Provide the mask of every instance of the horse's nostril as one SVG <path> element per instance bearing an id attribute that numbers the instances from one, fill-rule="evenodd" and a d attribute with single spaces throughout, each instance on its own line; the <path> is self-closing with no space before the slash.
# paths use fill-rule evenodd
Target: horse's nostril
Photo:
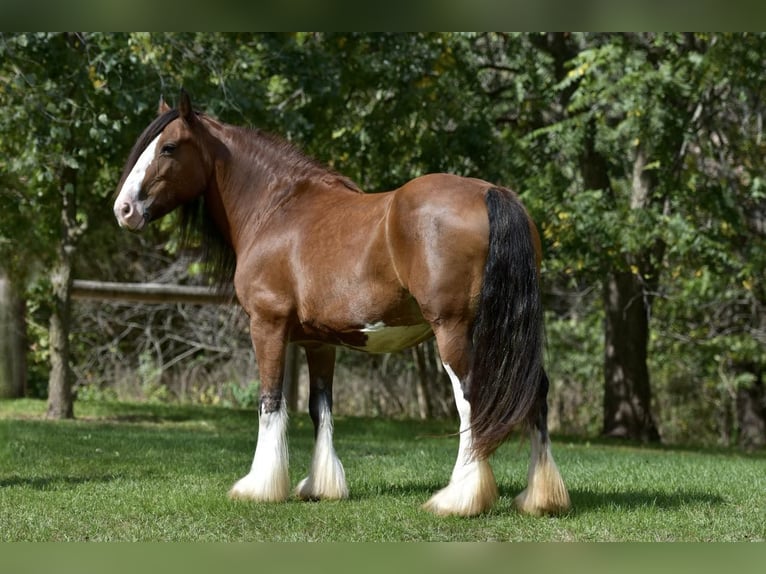
<path id="1" fill-rule="evenodd" d="M 132 212 L 132 208 L 131 204 L 126 202 L 122 204 L 121 209 L 121 213 L 123 217 L 128 217 Z"/>

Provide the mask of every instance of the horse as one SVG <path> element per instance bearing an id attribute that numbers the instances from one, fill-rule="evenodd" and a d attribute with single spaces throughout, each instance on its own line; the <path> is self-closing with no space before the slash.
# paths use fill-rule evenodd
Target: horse
<path id="1" fill-rule="evenodd" d="M 434 337 L 453 392 L 459 418 L 458 453 L 448 484 L 422 505 L 437 515 L 475 516 L 490 510 L 500 496 L 489 458 L 519 426 L 530 433 L 531 455 L 526 488 L 512 501 L 520 512 L 534 515 L 564 513 L 570 508 L 570 498 L 552 454 L 547 426 L 547 398 L 549 382 L 543 366 L 543 320 L 539 279 L 542 248 L 537 228 L 515 192 L 482 180 L 447 174 L 422 175 L 389 192 L 365 193 L 350 179 L 322 165 L 279 136 L 256 129 L 226 124 L 193 108 L 189 94 L 182 89 L 176 107 L 171 109 L 161 97 L 158 114 L 135 142 L 118 183 L 114 212 L 120 227 L 136 232 L 180 206 L 184 232 L 201 230 L 212 266 L 224 281 L 233 280 L 236 297 L 250 319 L 250 332 L 261 380 L 258 408 L 258 433 L 251 468 L 229 491 L 229 498 L 273 503 L 293 497 L 288 477 L 287 412 L 282 390 L 286 347 L 291 341 L 304 348 L 309 370 L 309 412 L 314 428 L 314 449 L 307 476 L 297 484 L 293 494 L 303 500 L 346 499 L 349 495 L 345 471 L 333 445 L 333 378 L 336 348 L 341 346 L 371 353 L 392 353 Z"/>

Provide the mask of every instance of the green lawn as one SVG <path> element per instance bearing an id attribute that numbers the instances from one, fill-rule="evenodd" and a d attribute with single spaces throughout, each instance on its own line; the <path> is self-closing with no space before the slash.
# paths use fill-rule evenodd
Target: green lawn
<path id="1" fill-rule="evenodd" d="M 516 514 L 511 506 L 512 498 L 524 487 L 528 458 L 528 441 L 511 440 L 492 459 L 502 498 L 490 514 L 470 519 L 434 517 L 419 507 L 449 477 L 456 452 L 456 438 L 443 436 L 456 430 L 449 422 L 397 421 L 361 418 L 339 418 L 336 422 L 336 448 L 345 466 L 352 498 L 341 502 L 258 504 L 229 501 L 225 494 L 232 483 L 249 469 L 257 426 L 255 413 L 221 408 L 122 404 L 77 403 L 77 421 L 51 422 L 43 420 L 45 405 L 37 400 L 0 401 L 0 541 L 118 540 L 123 541 L 760 541 L 766 540 L 766 453 L 746 455 L 735 451 L 636 447 L 554 438 L 554 453 L 570 490 L 573 508 L 567 516 L 537 519 Z M 294 415 L 290 423 L 291 475 L 294 485 L 308 468 L 313 431 L 308 415 Z"/>

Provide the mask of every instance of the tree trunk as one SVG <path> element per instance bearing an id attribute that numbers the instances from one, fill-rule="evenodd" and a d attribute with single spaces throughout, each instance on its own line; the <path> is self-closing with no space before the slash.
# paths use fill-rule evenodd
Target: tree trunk
<path id="1" fill-rule="evenodd" d="M 441 418 L 454 416 L 456 409 L 453 390 L 449 376 L 444 368 L 434 338 L 422 344 L 424 348 L 426 365 L 430 365 L 432 375 L 428 381 L 431 385 L 429 393 L 430 415 L 431 418 Z"/>
<path id="2" fill-rule="evenodd" d="M 424 349 L 424 345 L 420 344 L 412 347 L 412 355 L 415 363 L 417 376 L 416 389 L 419 419 L 423 420 L 431 418 L 430 401 L 430 384 Z"/>
<path id="3" fill-rule="evenodd" d="M 50 363 L 51 368 L 49 376 L 47 417 L 53 419 L 74 418 L 73 402 L 73 375 L 70 365 L 70 343 L 69 338 L 71 318 L 71 291 L 73 279 L 73 258 L 77 241 L 82 231 L 76 220 L 75 187 L 77 171 L 67 168 L 63 170 L 61 197 L 61 236 L 58 254 L 58 259 L 51 275 L 53 306 L 49 327 Z"/>
<path id="4" fill-rule="evenodd" d="M 631 272 L 611 272 L 606 279 L 604 293 L 605 315 L 605 346 L 604 369 L 605 382 L 603 434 L 607 436 L 654 442 L 661 440 L 651 413 L 651 396 L 649 372 L 647 365 L 647 351 L 649 335 L 649 311 L 640 279 Z"/>
<path id="5" fill-rule="evenodd" d="M 25 396 L 26 376 L 26 343 L 25 304 L 24 300 L 18 297 L 10 279 L 0 273 L 0 398 L 17 398 Z"/>
<path id="6" fill-rule="evenodd" d="M 605 312 L 604 340 L 605 344 L 604 369 L 603 435 L 653 442 L 661 439 L 651 413 L 651 395 L 647 356 L 649 336 L 650 296 L 651 287 L 657 283 L 657 273 L 652 269 L 650 253 L 654 249 L 656 257 L 661 255 L 662 245 L 652 245 L 643 253 L 629 255 L 625 264 L 628 270 L 621 270 L 617 264 L 605 274 L 603 299 Z M 606 160 L 595 148 L 595 127 L 591 121 L 586 133 L 581 160 L 581 169 L 586 189 L 600 189 L 606 192 L 607 201 L 617 201 L 610 179 Z M 646 156 L 640 147 L 633 161 L 632 187 L 629 200 L 630 210 L 646 209 L 649 203 L 652 183 L 645 170 Z"/>
<path id="7" fill-rule="evenodd" d="M 298 411 L 300 365 L 298 349 L 294 343 L 289 343 L 287 347 L 285 355 L 285 368 L 283 384 L 283 389 L 286 405 L 289 412 L 294 413 Z"/>
<path id="8" fill-rule="evenodd" d="M 766 364 L 762 361 L 740 361 L 733 364 L 735 374 L 749 374 L 752 378 L 750 383 L 737 388 L 736 397 L 736 409 L 739 446 L 746 449 L 763 448 L 766 444 Z M 761 340 L 766 333 L 766 286 L 762 278 L 752 291 L 752 321 L 751 328 L 755 333 L 759 333 Z M 766 200 L 762 199 L 747 206 L 745 217 L 750 233 L 760 240 L 766 239 Z"/>
<path id="9" fill-rule="evenodd" d="M 766 395 L 764 388 L 763 373 L 758 371 L 750 384 L 739 387 L 736 393 L 736 409 L 739 446 L 747 450 L 761 448 L 766 446 Z M 757 370 L 753 368 L 751 372 Z"/>
<path id="10" fill-rule="evenodd" d="M 647 442 L 660 442 L 660 436 L 651 412 L 651 393 L 649 372 L 647 362 L 649 337 L 650 297 L 658 282 L 657 273 L 651 262 L 651 251 L 657 259 L 662 257 L 663 244 L 648 245 L 643 252 L 629 255 L 626 262 L 628 270 L 613 270 L 607 274 L 604 288 L 605 324 L 605 355 L 604 368 L 605 384 L 603 434 L 607 436 L 625 438 Z M 649 207 L 652 182 L 645 169 L 647 159 L 643 149 L 639 147 L 634 158 L 630 199 L 630 210 L 643 210 Z"/>
<path id="11" fill-rule="evenodd" d="M 48 390 L 48 400 L 47 417 L 54 419 L 73 418 L 73 396 L 72 392 L 73 376 L 70 366 L 70 347 L 69 336 L 71 317 L 71 304 L 70 291 L 72 279 L 72 264 L 70 255 L 61 254 L 57 265 L 52 274 L 53 308 L 49 324 L 50 368 Z"/>

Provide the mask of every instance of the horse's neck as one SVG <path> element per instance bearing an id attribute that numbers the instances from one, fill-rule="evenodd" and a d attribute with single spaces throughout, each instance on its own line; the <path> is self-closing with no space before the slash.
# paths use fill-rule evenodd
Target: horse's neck
<path id="1" fill-rule="evenodd" d="M 211 215 L 236 251 L 245 247 L 241 238 L 257 236 L 252 232 L 267 220 L 296 194 L 304 192 L 310 186 L 312 193 L 328 192 L 328 186 L 323 185 L 323 171 L 309 162 L 301 165 L 301 159 L 288 155 L 280 155 L 279 145 L 255 132 L 251 133 L 230 126 L 214 123 L 209 127 L 217 148 L 214 160 L 215 174 L 206 198 Z M 291 162 L 300 164 L 300 169 L 286 168 Z M 268 149 L 258 149 L 261 145 Z"/>

